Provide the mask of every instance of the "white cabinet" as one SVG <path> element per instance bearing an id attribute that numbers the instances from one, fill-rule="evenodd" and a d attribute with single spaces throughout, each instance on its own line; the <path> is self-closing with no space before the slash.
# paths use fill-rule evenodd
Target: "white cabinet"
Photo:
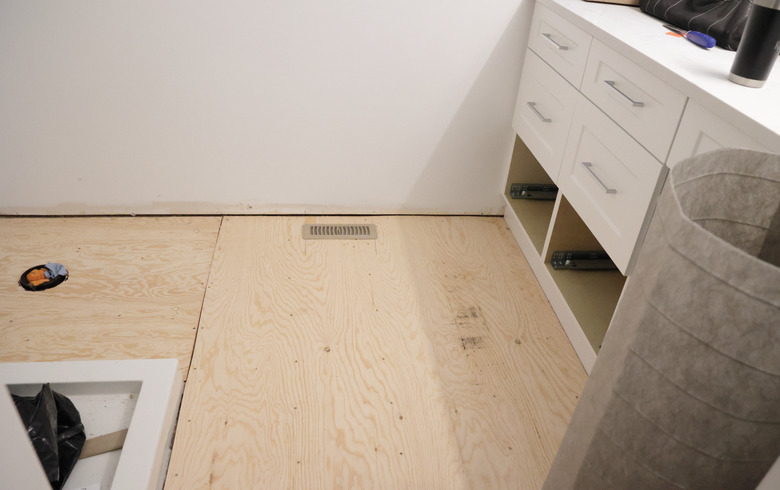
<path id="1" fill-rule="evenodd" d="M 687 158 L 718 149 L 732 147 L 750 149 L 760 151 L 770 151 L 770 150 L 746 134 L 694 101 L 690 101 L 683 117 L 668 159 L 667 164 L 672 166 Z"/>
<path id="2" fill-rule="evenodd" d="M 687 98 L 548 9 L 537 4 L 517 98 L 513 125 L 518 137 L 507 182 L 507 221 L 518 239 L 586 369 L 592 365 L 641 242 L 659 190 L 667 171 L 662 162 L 668 153 Z M 553 251 L 606 251 L 619 270 L 605 271 L 553 270 L 550 261 Z M 512 199 L 508 192 L 512 183 L 556 183 L 560 190 L 555 203 Z"/>
<path id="3" fill-rule="evenodd" d="M 631 8 L 571 0 L 537 0 L 512 124 L 517 134 L 506 187 L 505 217 L 587 371 L 591 368 L 640 247 L 670 165 L 691 156 L 725 146 L 780 151 L 779 119 L 767 116 L 762 97 L 770 104 L 780 93 L 780 84 L 757 95 L 755 89 L 741 88 L 725 80 L 733 55 L 717 49 L 706 51 L 665 34 L 660 22 Z M 554 270 L 550 262 L 553 251 L 607 251 L 619 271 Z M 556 201 L 533 201 L 510 198 L 511 183 L 556 183 L 560 189 Z M 744 131 L 734 125 L 728 113 L 751 128 Z M 717 105 L 720 116 L 708 109 Z M 716 62 L 723 73 L 714 73 Z"/>

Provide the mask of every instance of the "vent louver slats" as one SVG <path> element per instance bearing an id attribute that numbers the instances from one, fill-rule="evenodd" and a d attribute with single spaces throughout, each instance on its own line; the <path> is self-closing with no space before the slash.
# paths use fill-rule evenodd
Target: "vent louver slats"
<path id="1" fill-rule="evenodd" d="M 303 226 L 302 235 L 304 239 L 308 240 L 321 239 L 377 239 L 377 234 L 376 225 L 372 224 L 360 225 L 333 225 L 307 224 Z"/>

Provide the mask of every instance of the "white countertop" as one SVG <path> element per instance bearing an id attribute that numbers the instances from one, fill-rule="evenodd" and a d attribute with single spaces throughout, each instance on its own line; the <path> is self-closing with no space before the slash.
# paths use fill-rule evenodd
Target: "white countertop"
<path id="1" fill-rule="evenodd" d="M 742 86 L 727 80 L 736 53 L 717 47 L 708 50 L 701 48 L 682 38 L 668 35 L 662 21 L 642 12 L 639 8 L 619 5 L 587 2 L 583 0 L 537 0 L 552 10 L 658 77 L 770 148 L 780 152 L 780 61 L 776 65 L 764 87 L 756 89 Z"/>

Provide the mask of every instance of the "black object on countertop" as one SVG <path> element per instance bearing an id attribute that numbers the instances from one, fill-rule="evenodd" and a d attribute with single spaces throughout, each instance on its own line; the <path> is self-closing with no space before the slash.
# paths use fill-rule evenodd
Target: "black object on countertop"
<path id="1" fill-rule="evenodd" d="M 729 76 L 730 81 L 743 85 L 756 88 L 761 87 L 767 79 L 780 52 L 780 0 L 752 0 L 753 5 Z"/>
<path id="2" fill-rule="evenodd" d="M 698 31 L 715 38 L 719 47 L 734 51 L 738 48 L 751 6 L 750 0 L 640 0 L 639 6 L 642 11 L 650 15 L 663 20 L 688 31 Z"/>

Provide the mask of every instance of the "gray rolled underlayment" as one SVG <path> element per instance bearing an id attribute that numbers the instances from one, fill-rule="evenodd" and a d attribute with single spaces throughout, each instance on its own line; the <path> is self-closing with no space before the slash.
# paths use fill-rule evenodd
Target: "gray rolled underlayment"
<path id="1" fill-rule="evenodd" d="M 664 187 L 633 274 L 629 278 L 598 357 L 543 489 L 754 489 L 780 454 L 780 156 L 742 150 L 722 150 L 688 159 L 672 169 Z"/>

